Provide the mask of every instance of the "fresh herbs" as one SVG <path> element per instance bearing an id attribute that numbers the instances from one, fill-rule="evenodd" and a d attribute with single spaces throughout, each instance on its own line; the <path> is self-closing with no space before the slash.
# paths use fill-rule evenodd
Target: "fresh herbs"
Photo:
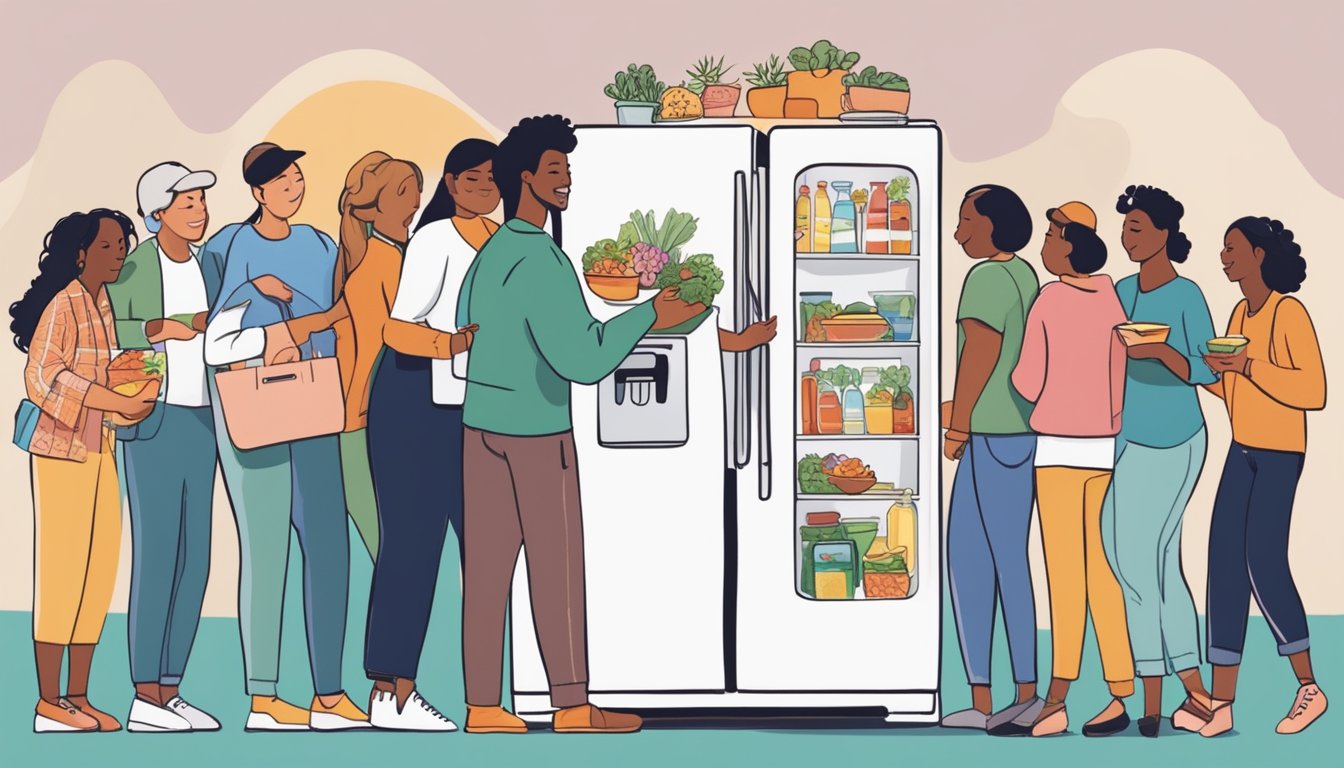
<path id="1" fill-rule="evenodd" d="M 868 66 L 858 73 L 846 74 L 842 79 L 843 84 L 849 86 L 866 87 L 897 91 L 910 91 L 909 83 L 907 79 L 897 74 L 889 72 L 879 72 L 875 66 Z"/>
<path id="2" fill-rule="evenodd" d="M 582 265 L 585 273 L 590 273 L 598 263 L 609 260 L 615 260 L 625 262 L 629 262 L 628 245 L 623 246 L 615 240 L 604 239 L 587 248 L 582 257 Z"/>
<path id="3" fill-rule="evenodd" d="M 755 64 L 751 73 L 745 76 L 749 84 L 756 87 L 773 87 L 784 86 L 787 82 L 787 76 L 783 64 L 776 55 L 772 54 L 767 62 Z"/>
<path id="4" fill-rule="evenodd" d="M 803 71 L 828 70 L 848 70 L 858 63 L 861 55 L 856 52 L 848 52 L 836 47 L 826 40 L 819 40 L 811 48 L 799 47 L 793 49 L 789 55 L 789 60 L 796 70 Z"/>
<path id="5" fill-rule="evenodd" d="M 612 83 L 604 87 L 604 93 L 610 98 L 617 101 L 648 103 L 657 103 L 665 89 L 665 84 L 657 79 L 655 72 L 649 64 L 638 65 L 631 63 L 625 71 L 617 72 Z"/>
<path id="6" fill-rule="evenodd" d="M 723 57 L 719 58 L 717 62 L 710 55 L 699 61 L 692 69 L 685 71 L 691 79 L 687 88 L 697 95 L 702 94 L 707 86 L 716 85 L 722 83 L 724 77 L 733 66 L 723 66 Z"/>
<path id="7" fill-rule="evenodd" d="M 690 257 L 682 264 L 678 274 L 681 279 L 679 286 L 679 295 L 682 300 L 694 305 L 698 303 L 709 306 L 724 287 L 722 270 L 716 266 L 711 254 L 698 254 Z"/>
<path id="8" fill-rule="evenodd" d="M 871 387 L 865 395 L 866 402 L 870 404 L 892 404 L 896 409 L 903 410 L 908 408 L 913 399 L 913 393 L 910 388 L 912 374 L 908 365 L 886 366 L 880 373 L 879 381 Z"/>
<path id="9" fill-rule="evenodd" d="M 907 176 L 900 176 L 891 180 L 886 187 L 886 191 L 890 202 L 904 202 L 908 200 L 911 184 L 911 179 Z"/>

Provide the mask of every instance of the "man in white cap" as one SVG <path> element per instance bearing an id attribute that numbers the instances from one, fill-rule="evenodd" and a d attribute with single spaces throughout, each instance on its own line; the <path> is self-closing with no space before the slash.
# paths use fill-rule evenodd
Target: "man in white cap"
<path id="1" fill-rule="evenodd" d="M 217 450 L 206 378 L 202 330 L 219 285 L 218 270 L 202 267 L 196 244 L 204 238 L 209 221 L 205 192 L 217 182 L 214 173 L 191 170 L 177 162 L 164 162 L 143 173 L 137 185 L 138 212 L 154 237 L 146 239 L 128 256 L 118 281 L 108 286 L 120 348 L 163 351 L 167 367 L 157 406 L 143 422 L 117 431 L 122 444 L 133 541 L 133 559 L 128 618 L 131 675 L 136 691 L 127 726 L 130 731 L 169 732 L 219 729 L 219 721 L 185 701 L 178 692 L 198 625 L 209 571 L 212 503 Z"/>

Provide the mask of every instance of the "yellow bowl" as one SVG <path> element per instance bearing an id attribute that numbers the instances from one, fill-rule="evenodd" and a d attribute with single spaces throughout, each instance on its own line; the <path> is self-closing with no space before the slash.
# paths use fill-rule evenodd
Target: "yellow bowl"
<path id="1" fill-rule="evenodd" d="M 1250 340 L 1243 336 L 1227 336 L 1225 337 L 1219 337 L 1209 340 L 1206 345 L 1210 354 L 1219 355 L 1230 355 L 1235 354 L 1245 348 Z"/>
<path id="2" fill-rule="evenodd" d="M 1137 346 L 1146 344 L 1163 343 L 1167 341 L 1170 333 L 1170 326 L 1158 323 L 1137 322 L 1118 325 L 1116 329 L 1126 346 Z"/>
<path id="3" fill-rule="evenodd" d="M 592 292 L 598 296 L 609 301 L 627 301 L 635 299 L 639 293 L 639 276 L 617 276 L 585 274 L 585 281 Z"/>

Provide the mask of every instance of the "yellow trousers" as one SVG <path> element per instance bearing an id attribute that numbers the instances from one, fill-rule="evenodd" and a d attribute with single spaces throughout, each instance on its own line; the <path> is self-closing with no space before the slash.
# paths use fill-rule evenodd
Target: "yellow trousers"
<path id="1" fill-rule="evenodd" d="M 105 430 L 100 451 L 90 450 L 84 462 L 32 456 L 32 467 L 35 519 L 34 639 L 38 642 L 64 645 L 97 643 L 108 611 L 117 573 L 121 541 L 120 492 L 111 430 Z"/>
<path id="2" fill-rule="evenodd" d="M 1055 467 L 1037 467 L 1036 472 L 1038 506 L 1049 588 L 1054 678 L 1071 681 L 1078 679 L 1089 607 L 1100 652 L 1104 676 L 1112 695 L 1121 698 L 1133 695 L 1135 669 L 1128 635 L 1123 594 L 1104 553 L 1101 532 L 1101 511 L 1112 473 L 1108 470 Z"/>

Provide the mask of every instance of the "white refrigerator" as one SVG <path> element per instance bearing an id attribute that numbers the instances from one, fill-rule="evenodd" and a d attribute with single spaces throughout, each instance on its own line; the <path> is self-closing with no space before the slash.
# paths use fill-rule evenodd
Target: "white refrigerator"
<path id="1" fill-rule="evenodd" d="M 682 254 L 712 253 L 726 284 L 709 319 L 689 334 L 650 334 L 613 375 L 594 386 L 573 386 L 572 410 L 579 465 L 585 542 L 589 684 L 593 704 L 650 715 L 696 719 L 833 717 L 858 722 L 933 723 L 938 719 L 941 624 L 941 515 L 938 419 L 941 134 L 933 122 L 871 125 L 703 120 L 681 125 L 580 127 L 571 162 L 574 181 L 570 207 L 563 215 L 563 245 L 580 273 L 584 248 L 615 233 L 634 211 L 652 211 L 659 222 L 670 208 L 697 217 L 697 229 Z M 519 558 L 510 612 L 513 704 L 523 718 L 543 722 L 553 711 L 531 614 L 525 559 Z M 720 351 L 719 328 L 734 332 L 772 315 L 778 316 L 778 336 L 767 347 L 742 355 Z M 600 321 L 627 309 L 583 288 L 590 310 Z M 834 464 L 841 455 L 859 460 L 799 479 L 799 462 Z M 817 485 L 856 466 L 869 469 L 845 487 Z M 888 197 L 885 216 L 869 209 L 860 188 L 872 199 Z M 869 399 L 858 417 L 854 393 Z"/>

